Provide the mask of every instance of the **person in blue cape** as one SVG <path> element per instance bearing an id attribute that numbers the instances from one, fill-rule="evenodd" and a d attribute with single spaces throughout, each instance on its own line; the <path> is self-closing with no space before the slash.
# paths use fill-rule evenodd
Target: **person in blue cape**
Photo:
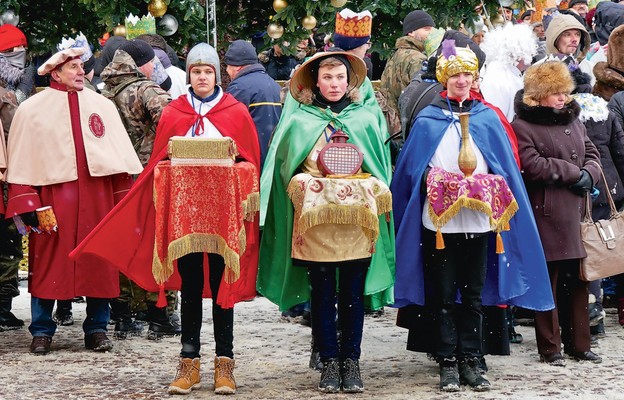
<path id="1" fill-rule="evenodd" d="M 500 120 L 494 111 L 482 103 L 470 89 L 478 71 L 478 62 L 474 53 L 466 48 L 455 48 L 454 41 L 446 40 L 436 67 L 437 80 L 446 88 L 415 119 L 409 136 L 399 156 L 391 187 L 396 231 L 396 256 L 395 307 L 400 307 L 398 324 L 416 331 L 419 327 L 410 321 L 409 305 L 427 306 L 424 310 L 430 311 L 436 334 L 428 333 L 433 340 L 428 350 L 440 365 L 440 389 L 444 391 L 460 391 L 460 381 L 477 391 L 489 390 L 491 384 L 483 375 L 479 365 L 482 354 L 482 305 L 509 304 L 540 311 L 553 309 L 554 305 L 544 254 L 521 175 L 516 163 L 510 141 Z M 435 191 L 446 183 L 450 191 L 470 180 L 458 165 L 461 144 L 472 150 L 474 165 L 473 191 L 455 198 L 450 193 Z M 462 134 L 458 117 L 460 113 L 469 113 L 467 128 L 470 138 Z M 474 196 L 476 188 L 492 196 Z M 497 214 L 503 199 L 505 207 L 503 213 Z"/>

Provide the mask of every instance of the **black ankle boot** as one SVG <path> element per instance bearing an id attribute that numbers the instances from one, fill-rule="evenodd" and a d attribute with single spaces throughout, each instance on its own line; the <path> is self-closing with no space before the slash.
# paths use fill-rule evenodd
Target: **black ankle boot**
<path id="1" fill-rule="evenodd" d="M 458 392 L 460 389 L 459 375 L 457 362 L 454 358 L 450 360 L 444 359 L 439 362 L 440 376 L 440 382 L 439 386 L 441 391 L 448 392 Z"/>
<path id="2" fill-rule="evenodd" d="M 341 387 L 340 370 L 340 362 L 336 359 L 330 359 L 322 363 L 323 365 L 320 381 L 318 386 L 318 390 L 325 393 L 335 393 L 339 392 Z"/>
<path id="3" fill-rule="evenodd" d="M 341 362 L 340 370 L 341 376 L 341 382 L 342 390 L 347 393 L 359 393 L 364 391 L 364 386 L 362 381 L 360 372 L 359 361 L 350 359 L 346 359 Z"/>
<path id="4" fill-rule="evenodd" d="M 465 359 L 460 362 L 459 369 L 460 378 L 461 382 L 466 384 L 470 386 L 474 391 L 486 391 L 490 390 L 491 385 L 489 381 L 483 376 L 480 370 L 480 363 L 479 358 L 475 357 L 473 358 Z"/>
<path id="5" fill-rule="evenodd" d="M 148 302 L 148 317 L 149 321 L 148 336 L 148 340 L 157 340 L 163 337 L 167 337 L 176 336 L 181 334 L 181 327 L 178 323 L 174 323 L 169 316 L 167 308 L 160 308 L 153 304 Z"/>
<path id="6" fill-rule="evenodd" d="M 11 312 L 12 306 L 12 297 L 7 296 L 0 299 L 0 332 L 9 330 L 13 330 L 23 328 L 24 324 L 23 320 L 19 319 Z"/>

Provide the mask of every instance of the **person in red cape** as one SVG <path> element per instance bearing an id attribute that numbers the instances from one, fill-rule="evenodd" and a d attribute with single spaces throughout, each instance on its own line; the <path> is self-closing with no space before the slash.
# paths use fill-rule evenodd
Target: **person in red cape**
<path id="1" fill-rule="evenodd" d="M 231 284 L 224 280 L 224 259 L 216 254 L 191 253 L 178 259 L 173 275 L 162 285 L 157 284 L 151 269 L 155 242 L 155 210 L 153 200 L 154 171 L 157 163 L 166 158 L 169 139 L 174 136 L 218 138 L 229 137 L 235 141 L 241 159 L 254 165 L 259 173 L 260 153 L 256 129 L 247 108 L 216 85 L 220 81 L 219 60 L 216 52 L 209 44 L 199 43 L 189 53 L 187 59 L 187 76 L 191 86 L 188 93 L 171 102 L 163 111 L 158 127 L 152 155 L 148 164 L 125 199 L 115 208 L 70 255 L 77 258 L 91 253 L 111 262 L 132 280 L 149 291 L 160 290 L 159 306 L 164 303 L 164 289 L 181 290 L 182 342 L 178 372 L 168 391 L 172 393 L 186 394 L 200 387 L 200 331 L 202 319 L 202 297 L 213 297 L 213 319 L 216 347 L 215 370 L 215 393 L 234 393 L 236 388 L 233 373 L 233 307 L 235 303 L 255 297 L 258 251 L 258 218 L 253 222 L 245 222 L 246 248 L 240 259 L 240 278 Z M 204 210 L 211 213 L 218 210 Z"/>

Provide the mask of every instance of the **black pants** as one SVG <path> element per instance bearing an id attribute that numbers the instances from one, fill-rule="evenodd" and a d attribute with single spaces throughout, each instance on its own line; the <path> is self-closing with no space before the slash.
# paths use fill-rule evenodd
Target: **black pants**
<path id="1" fill-rule="evenodd" d="M 488 242 L 488 234 L 444 234 L 445 250 L 435 250 L 435 232 L 423 228 L 423 247 L 427 272 L 433 281 L 434 289 L 433 297 L 434 316 L 439 332 L 439 336 L 434 355 L 438 360 L 447 359 L 462 359 L 482 356 L 482 320 L 483 316 L 481 292 L 483 288 L 486 274 L 486 265 Z M 456 303 L 458 289 L 461 295 L 461 304 Z"/>
<path id="2" fill-rule="evenodd" d="M 311 287 L 311 307 L 312 327 L 315 343 L 318 347 L 322 361 L 335 358 L 359 360 L 361 352 L 361 346 L 364 318 L 364 285 L 370 260 L 337 267 L 342 263 L 328 263 L 323 266 L 314 266 L 309 268 L 309 272 Z M 338 320 L 340 321 L 341 337 L 339 347 L 337 336 L 336 307 L 336 300 L 338 300 Z"/>
<path id="3" fill-rule="evenodd" d="M 178 270 L 182 279 L 181 292 L 181 320 L 182 332 L 181 341 L 182 345 L 181 358 L 195 358 L 200 357 L 200 337 L 202 321 L 202 294 L 204 286 L 203 259 L 203 253 L 192 253 L 178 259 Z M 225 267 L 223 258 L 215 254 L 208 254 L 209 266 L 209 281 L 213 302 L 212 313 L 216 355 L 233 358 L 233 308 L 223 309 L 216 302 L 222 277 Z"/>

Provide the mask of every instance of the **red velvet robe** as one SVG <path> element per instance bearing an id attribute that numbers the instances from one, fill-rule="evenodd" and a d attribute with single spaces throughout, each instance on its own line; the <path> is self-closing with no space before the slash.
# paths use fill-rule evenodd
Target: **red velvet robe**
<path id="1" fill-rule="evenodd" d="M 179 290 L 182 282 L 175 266 L 173 276 L 160 287 L 154 279 L 151 268 L 153 256 L 155 235 L 155 211 L 153 201 L 153 171 L 157 163 L 167 157 L 167 143 L 172 136 L 183 136 L 200 117 L 189 104 L 186 96 L 180 96 L 164 109 L 158 126 L 152 155 L 148 164 L 133 186 L 130 192 L 73 252 L 69 255 L 79 259 L 89 254 L 94 254 L 109 261 L 119 268 L 121 272 L 146 290 L 160 293 L 158 305 L 163 305 L 164 289 Z M 230 94 L 224 94 L 222 100 L 205 115 L 223 136 L 231 137 L 236 142 L 240 157 L 254 164 L 260 173 L 260 151 L 255 126 L 245 106 L 237 101 Z M 222 279 L 217 303 L 225 308 L 232 308 L 235 303 L 255 297 L 259 242 L 258 227 L 258 217 L 252 222 L 246 222 L 247 248 L 240 261 L 241 269 L 240 279 L 230 285 Z M 204 282 L 208 282 L 208 261 L 204 257 Z M 211 297 L 209 285 L 205 284 L 204 289 L 204 297 Z M 219 212 L 216 210 L 207 210 L 207 212 Z"/>
<path id="2" fill-rule="evenodd" d="M 119 294 L 119 283 L 118 272 L 111 263 L 89 256 L 76 261 L 69 258 L 69 254 L 125 195 L 132 185 L 132 178 L 127 174 L 120 174 L 102 177 L 91 177 L 88 170 L 79 115 L 78 99 L 75 92 L 67 92 L 73 137 L 75 142 L 78 179 L 70 182 L 38 187 L 24 185 L 10 184 L 6 216 L 9 218 L 19 214 L 32 211 L 43 206 L 52 206 L 57 219 L 58 231 L 51 234 L 41 234 L 31 233 L 29 237 L 29 292 L 36 297 L 46 299 L 70 299 L 77 296 L 85 296 L 99 298 L 116 298 Z M 52 84 L 53 89 L 64 90 L 62 86 Z M 48 149 L 50 157 L 54 157 L 55 149 Z"/>

